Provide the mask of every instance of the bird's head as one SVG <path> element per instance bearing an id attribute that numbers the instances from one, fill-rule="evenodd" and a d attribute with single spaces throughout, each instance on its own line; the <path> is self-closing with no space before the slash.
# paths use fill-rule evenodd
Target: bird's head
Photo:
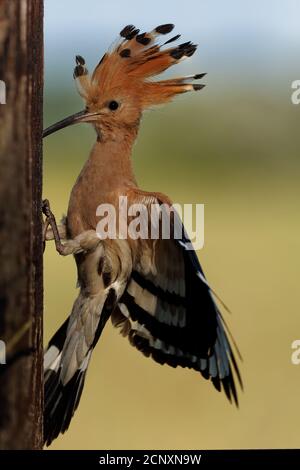
<path id="1" fill-rule="evenodd" d="M 190 91 L 203 89 L 204 85 L 190 82 L 201 78 L 206 74 L 200 74 L 158 81 L 154 81 L 153 78 L 175 64 L 193 55 L 197 46 L 189 42 L 173 46 L 174 42 L 180 38 L 179 34 L 159 44 L 157 39 L 173 31 L 174 25 L 166 24 L 157 27 L 149 33 L 142 33 L 132 25 L 125 26 L 120 33 L 120 38 L 113 48 L 104 55 L 90 76 L 85 65 L 85 60 L 80 56 L 76 56 L 76 65 L 74 71 L 74 77 L 79 92 L 85 102 L 86 106 L 84 110 L 65 119 L 51 126 L 44 131 L 44 137 L 64 127 L 81 122 L 89 122 L 93 124 L 100 140 L 114 140 L 122 137 L 126 131 L 134 131 L 138 128 L 142 112 L 147 108 L 170 101 L 175 95 Z"/>

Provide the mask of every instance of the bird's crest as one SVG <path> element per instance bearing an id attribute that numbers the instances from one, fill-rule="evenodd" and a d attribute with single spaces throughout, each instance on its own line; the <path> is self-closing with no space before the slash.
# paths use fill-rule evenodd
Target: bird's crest
<path id="1" fill-rule="evenodd" d="M 86 100 L 87 104 L 95 104 L 104 96 L 116 90 L 120 90 L 135 101 L 143 108 L 153 105 L 167 102 L 175 95 L 189 91 L 202 89 L 204 85 L 190 83 L 196 79 L 201 79 L 205 73 L 153 82 L 152 78 L 158 75 L 173 65 L 194 54 L 197 46 L 189 41 L 172 47 L 173 42 L 179 39 L 179 34 L 160 44 L 156 39 L 171 32 L 174 28 L 174 24 L 165 24 L 157 27 L 148 33 L 142 33 L 132 25 L 125 26 L 120 33 L 120 38 L 110 51 L 104 54 L 91 76 L 88 73 L 84 59 L 80 56 L 76 57 L 76 66 L 74 70 L 74 75 L 80 95 Z"/>

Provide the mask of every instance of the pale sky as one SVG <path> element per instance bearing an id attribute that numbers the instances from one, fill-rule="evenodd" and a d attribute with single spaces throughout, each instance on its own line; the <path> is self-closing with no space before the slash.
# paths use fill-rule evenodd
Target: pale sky
<path id="1" fill-rule="evenodd" d="M 168 22 L 176 23 L 176 32 L 181 32 L 183 41 L 190 40 L 199 44 L 199 51 L 195 60 L 204 65 L 199 70 L 212 72 L 215 77 L 217 73 L 238 78 L 242 75 L 247 81 L 276 80 L 276 76 L 289 72 L 295 80 L 298 69 L 300 77 L 300 0 L 190 0 L 186 2 L 179 0 L 130 0 L 126 2 L 118 0 L 45 0 L 45 41 L 46 83 L 61 78 L 63 85 L 71 80 L 75 54 L 82 54 L 92 69 L 123 26 L 130 23 L 134 24 L 142 30 L 148 30 L 160 24 Z M 183 67 L 189 68 L 188 64 Z"/>

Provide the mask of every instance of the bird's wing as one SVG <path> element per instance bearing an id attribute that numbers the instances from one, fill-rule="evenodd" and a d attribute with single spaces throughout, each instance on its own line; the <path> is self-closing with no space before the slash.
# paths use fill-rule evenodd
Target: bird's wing
<path id="1" fill-rule="evenodd" d="M 233 399 L 237 404 L 237 395 L 234 377 L 234 372 L 241 385 L 241 378 L 233 351 L 232 341 L 228 336 L 224 322 L 211 290 L 206 280 L 195 251 L 189 249 L 189 240 L 180 221 L 183 235 L 178 239 L 163 239 L 151 240 L 135 239 L 135 254 L 133 268 L 127 287 L 111 317 L 114 325 L 120 327 L 123 335 L 128 337 L 132 345 L 161 364 L 166 363 L 174 367 L 179 366 L 191 368 L 201 372 L 206 379 L 210 379 L 218 390 L 224 389 L 229 400 Z M 128 193 L 128 205 L 135 203 L 146 205 L 149 216 L 154 204 L 170 208 L 171 203 L 165 195 L 149 193 L 132 188 Z"/>

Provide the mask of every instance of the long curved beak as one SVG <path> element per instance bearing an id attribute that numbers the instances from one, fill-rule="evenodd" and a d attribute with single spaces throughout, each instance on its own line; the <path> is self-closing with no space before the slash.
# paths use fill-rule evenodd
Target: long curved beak
<path id="1" fill-rule="evenodd" d="M 45 137 L 59 130 L 74 124 L 85 122 L 91 122 L 100 114 L 95 112 L 93 113 L 89 113 L 85 110 L 79 112 L 69 116 L 66 118 L 50 126 L 43 131 L 43 137 Z"/>

